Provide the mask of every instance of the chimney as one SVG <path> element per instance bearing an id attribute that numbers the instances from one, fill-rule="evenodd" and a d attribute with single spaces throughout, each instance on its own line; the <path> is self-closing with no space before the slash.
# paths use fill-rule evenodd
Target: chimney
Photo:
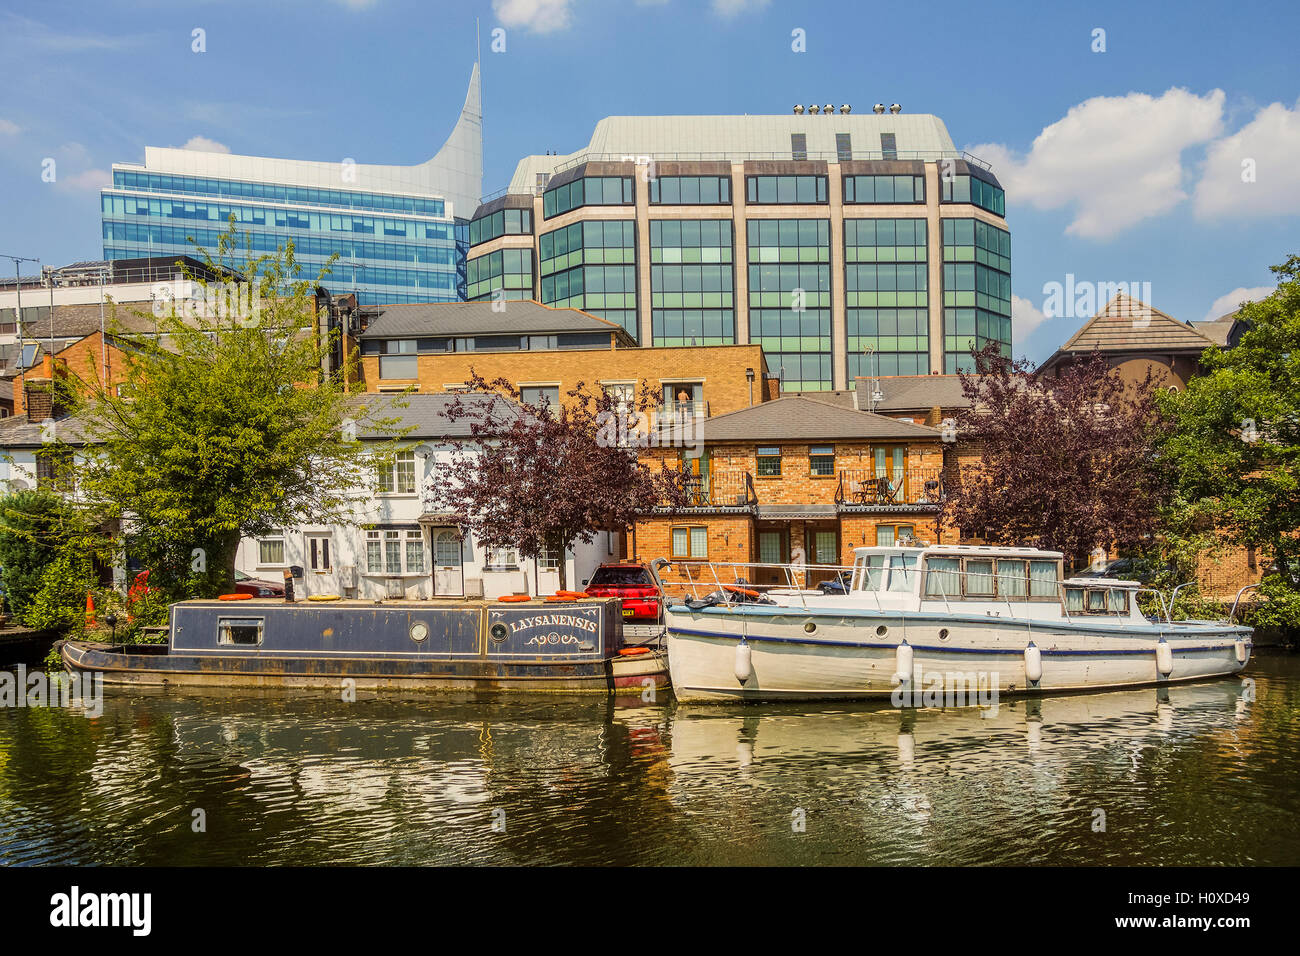
<path id="1" fill-rule="evenodd" d="M 24 382 L 24 406 L 29 422 L 39 422 L 64 415 L 66 410 L 61 401 L 56 400 L 54 385 L 54 366 L 51 358 L 48 354 L 43 356 L 38 374 L 26 376 Z"/>

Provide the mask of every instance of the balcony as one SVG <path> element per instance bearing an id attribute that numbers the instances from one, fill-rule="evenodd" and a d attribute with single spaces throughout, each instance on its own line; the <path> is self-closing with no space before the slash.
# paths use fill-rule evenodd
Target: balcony
<path id="1" fill-rule="evenodd" d="M 686 475 L 683 483 L 684 507 L 690 509 L 751 509 L 758 503 L 751 474 L 745 469 L 716 469 L 705 475 Z"/>
<path id="2" fill-rule="evenodd" d="M 709 403 L 705 401 L 690 401 L 668 401 L 653 411 L 654 428 L 662 431 L 684 426 L 689 423 L 696 424 L 701 419 L 709 417 Z"/>
<path id="3" fill-rule="evenodd" d="M 874 467 L 861 468 L 847 468 L 839 470 L 835 501 L 837 508 L 845 511 L 909 508 L 937 508 L 945 496 L 942 468 L 905 468 L 900 476 L 891 470 L 879 475 Z"/>

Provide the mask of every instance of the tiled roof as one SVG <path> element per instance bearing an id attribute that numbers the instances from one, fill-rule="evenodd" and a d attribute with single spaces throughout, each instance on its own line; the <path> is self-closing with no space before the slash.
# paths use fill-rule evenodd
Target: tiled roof
<path id="1" fill-rule="evenodd" d="M 54 338 L 81 339 L 100 330 L 101 325 L 100 303 L 80 303 L 76 304 L 56 304 L 54 308 Z M 151 312 L 152 303 L 148 301 L 107 303 L 103 311 L 103 323 L 106 330 L 121 328 L 134 332 L 152 332 L 156 327 L 157 321 Z M 23 333 L 26 340 L 48 339 L 51 333 L 49 317 L 30 322 L 24 322 Z M 23 312 L 27 311 L 26 301 Z M 36 305 L 44 305 L 37 300 Z"/>
<path id="2" fill-rule="evenodd" d="M 936 406 L 944 410 L 969 407 L 970 403 L 963 392 L 959 375 L 910 375 L 906 376 L 886 376 L 875 379 L 884 398 L 876 404 L 876 411 L 883 412 L 927 411 Z M 872 379 L 860 376 L 856 381 L 859 408 L 868 409 Z"/>
<path id="3" fill-rule="evenodd" d="M 1136 299 L 1121 293 L 1112 298 L 1103 309 L 1085 323 L 1061 348 L 1060 352 L 1090 352 L 1095 349 L 1106 352 L 1190 350 L 1199 352 L 1216 343 L 1189 323 L 1180 321 Z"/>
<path id="4" fill-rule="evenodd" d="M 349 400 L 368 419 L 396 419 L 390 430 L 359 428 L 358 437 L 364 440 L 388 438 L 394 431 L 398 431 L 402 440 L 429 438 L 465 438 L 471 436 L 471 420 L 462 417 L 453 421 L 446 417 L 446 412 L 457 399 L 457 393 L 445 393 L 393 395 L 371 393 L 354 396 Z M 493 419 L 504 424 L 528 412 L 501 395 L 480 393 L 459 393 L 464 405 L 481 407 L 491 402 Z M 400 435 L 401 430 L 408 428 L 409 432 Z M 476 421 L 479 416 L 476 412 L 473 417 Z"/>
<path id="5" fill-rule="evenodd" d="M 939 435 L 938 430 L 800 396 L 780 398 L 705 420 L 697 427 L 694 437 L 707 441 L 805 441 L 845 439 L 932 439 Z"/>
<path id="6" fill-rule="evenodd" d="M 439 335 L 464 336 L 499 334 L 546 334 L 564 332 L 613 332 L 619 336 L 620 344 L 635 345 L 634 340 L 617 324 L 576 309 L 551 308 L 530 300 L 512 300 L 504 303 L 504 309 L 494 310 L 495 303 L 489 301 L 471 302 L 406 304 L 378 306 L 379 316 L 373 319 L 360 338 L 369 339 Z"/>

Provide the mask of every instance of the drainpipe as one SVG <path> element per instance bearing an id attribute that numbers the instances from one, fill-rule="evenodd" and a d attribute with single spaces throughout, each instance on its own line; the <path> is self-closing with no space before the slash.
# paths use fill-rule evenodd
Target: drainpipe
<path id="1" fill-rule="evenodd" d="M 754 403 L 753 388 L 755 377 L 754 369 L 752 368 L 746 368 L 745 373 L 748 386 L 749 400 L 749 405 L 752 407 Z"/>

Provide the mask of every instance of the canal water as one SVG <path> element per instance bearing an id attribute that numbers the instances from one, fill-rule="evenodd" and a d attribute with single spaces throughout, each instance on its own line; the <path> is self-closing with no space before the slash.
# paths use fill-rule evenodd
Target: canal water
<path id="1" fill-rule="evenodd" d="M 1088 864 L 1300 864 L 1300 658 L 1265 651 L 1240 680 L 1000 703 L 996 713 L 970 709 L 897 710 L 877 705 L 703 706 L 565 698 L 501 699 L 436 697 L 358 700 L 288 693 L 154 693 L 108 691 L 97 719 L 67 708 L 0 708 L 0 864 L 863 864 L 867 865 Z"/>

